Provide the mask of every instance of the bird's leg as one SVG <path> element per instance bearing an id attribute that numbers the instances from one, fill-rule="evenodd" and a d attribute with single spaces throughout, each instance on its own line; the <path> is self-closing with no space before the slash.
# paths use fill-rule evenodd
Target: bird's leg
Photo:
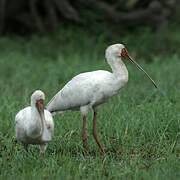
<path id="1" fill-rule="evenodd" d="M 27 153 L 28 151 L 28 144 L 22 143 L 23 146 L 26 151 Z"/>
<path id="2" fill-rule="evenodd" d="M 87 153 L 87 149 L 86 142 L 87 138 L 86 133 L 86 117 L 84 114 L 83 119 L 83 124 L 82 135 L 83 141 L 84 153 L 84 157 L 86 157 Z"/>
<path id="3" fill-rule="evenodd" d="M 47 147 L 47 144 L 43 144 L 41 145 L 40 146 L 40 150 L 41 158 L 43 158 Z"/>
<path id="4" fill-rule="evenodd" d="M 97 116 L 97 111 L 94 107 L 94 113 L 93 126 L 93 135 L 99 147 L 104 154 L 105 156 L 106 154 L 103 147 L 100 142 L 98 137 L 96 128 Z"/>

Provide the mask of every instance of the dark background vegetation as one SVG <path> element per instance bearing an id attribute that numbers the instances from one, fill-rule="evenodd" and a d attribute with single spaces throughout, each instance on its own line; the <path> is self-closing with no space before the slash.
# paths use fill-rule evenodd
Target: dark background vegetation
<path id="1" fill-rule="evenodd" d="M 180 1 L 178 0 L 98 0 L 75 0 L 77 1 L 69 0 L 20 0 L 16 1 L 12 0 L 0 0 L 0 36 L 16 37 L 19 36 L 32 39 L 33 36 L 49 38 L 49 48 L 58 47 L 59 44 L 73 44 L 77 47 L 80 43 L 85 49 L 87 44 L 82 40 L 89 36 L 102 42 L 102 52 L 109 45 L 113 43 L 123 43 L 129 47 L 133 47 L 134 54 L 146 57 L 147 60 L 153 60 L 152 56 L 156 55 L 179 54 L 178 48 L 180 42 L 176 35 L 179 31 L 180 15 Z M 56 52 L 48 50 L 53 59 L 56 57 Z M 73 49 L 78 51 L 81 49 L 76 47 Z M 46 48 L 44 53 L 47 55 Z"/>
<path id="2" fill-rule="evenodd" d="M 25 34 L 37 32 L 42 34 L 48 32 L 53 32 L 61 30 L 65 25 L 74 24 L 81 26 L 84 26 L 96 29 L 96 24 L 101 24 L 102 26 L 105 22 L 118 25 L 120 24 L 122 28 L 127 27 L 132 28 L 143 25 L 152 27 L 157 32 L 159 32 L 167 26 L 169 22 L 175 21 L 179 21 L 178 10 L 180 7 L 180 0 L 112 0 L 75 0 L 77 1 L 69 0 L 25 0 L 27 1 L 21 0 L 16 1 L 12 0 L 0 0 L 0 33 L 1 35 L 9 33 Z"/>

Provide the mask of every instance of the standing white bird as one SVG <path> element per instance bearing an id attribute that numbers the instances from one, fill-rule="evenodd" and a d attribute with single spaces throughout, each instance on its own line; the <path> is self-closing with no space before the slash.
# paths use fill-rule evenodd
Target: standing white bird
<path id="1" fill-rule="evenodd" d="M 128 59 L 133 63 L 141 70 L 145 73 L 147 77 L 151 80 L 155 87 L 157 87 L 155 83 L 145 71 L 129 56 L 127 51 L 124 46 L 125 45 L 119 44 L 110 45 L 106 50 L 105 56 L 109 65 L 110 65 L 112 69 L 112 73 L 107 71 L 101 70 L 83 73 L 76 76 L 63 87 L 52 99 L 47 106 L 47 110 L 54 114 L 58 113 L 62 113 L 67 110 L 80 110 L 83 116 L 83 127 L 82 132 L 84 152 L 84 157 L 87 154 L 86 141 L 87 138 L 85 129 L 86 125 L 86 118 L 87 114 L 92 107 L 94 111 L 93 126 L 93 135 L 99 147 L 105 156 L 105 152 L 103 147 L 101 144 L 97 135 L 96 124 L 98 107 L 108 99 L 114 95 L 117 94 L 120 89 L 125 86 L 128 80 L 128 73 L 127 69 L 125 65 L 121 59 L 122 57 Z"/>
<path id="2" fill-rule="evenodd" d="M 51 141 L 54 131 L 54 124 L 52 116 L 50 112 L 46 110 L 44 110 L 44 106 L 45 96 L 43 92 L 39 90 L 37 90 L 32 94 L 31 99 L 31 106 L 29 106 L 23 109 L 18 112 L 15 118 L 15 126 L 16 136 L 17 140 L 21 141 L 27 152 L 28 148 L 28 144 L 38 144 L 40 145 L 40 149 L 41 155 L 45 155 L 44 154 L 47 147 L 47 143 Z"/>

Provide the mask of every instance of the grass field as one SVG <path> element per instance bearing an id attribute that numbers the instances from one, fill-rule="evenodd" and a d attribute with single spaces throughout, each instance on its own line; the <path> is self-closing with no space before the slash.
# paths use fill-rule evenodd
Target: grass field
<path id="1" fill-rule="evenodd" d="M 114 179 L 144 179 L 155 180 L 159 179 L 176 180 L 180 179 L 180 85 L 179 80 L 180 62 L 178 53 L 170 53 L 162 51 L 158 55 L 152 48 L 151 43 L 144 46 L 148 48 L 150 52 L 133 41 L 133 47 L 130 42 L 132 38 L 128 36 L 121 40 L 126 44 L 130 54 L 137 60 L 152 77 L 158 85 L 158 89 L 155 89 L 149 80 L 129 62 L 125 62 L 129 72 L 129 81 L 125 87 L 117 95 L 101 106 L 98 118 L 98 132 L 101 142 L 105 149 L 107 156 L 104 158 L 92 136 L 92 111 L 88 114 L 87 127 L 87 140 L 88 154 L 85 160 L 82 154 L 83 149 L 81 136 L 82 122 L 82 118 L 79 112 L 75 111 L 70 111 L 54 117 L 55 125 L 55 132 L 53 140 L 48 147 L 44 159 L 39 156 L 39 146 L 30 146 L 30 152 L 26 153 L 19 142 L 16 141 L 14 130 L 14 118 L 17 112 L 24 107 L 29 105 L 32 92 L 37 89 L 43 90 L 46 95 L 46 103 L 64 86 L 66 82 L 79 73 L 101 69 L 111 70 L 104 60 L 104 53 L 105 47 L 115 42 L 101 37 L 98 40 L 92 37 L 86 38 L 87 42 L 78 39 L 75 35 L 72 44 L 71 39 L 71 32 L 64 37 L 58 36 L 27 39 L 15 38 L 11 39 L 5 38 L 0 38 L 0 100 L 1 104 L 0 109 L 0 179 Z M 162 44 L 155 44 L 155 47 L 161 47 Z M 143 38 L 140 37 L 141 45 L 143 45 Z M 138 46 L 141 50 L 137 53 Z M 151 61 L 145 61 L 150 57 Z M 151 49 L 154 54 L 151 54 Z"/>

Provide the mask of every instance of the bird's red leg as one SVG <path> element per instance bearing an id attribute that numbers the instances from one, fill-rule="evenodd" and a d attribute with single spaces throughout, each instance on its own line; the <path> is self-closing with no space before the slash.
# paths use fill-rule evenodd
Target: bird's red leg
<path id="1" fill-rule="evenodd" d="M 84 114 L 83 119 L 83 123 L 82 136 L 83 140 L 84 154 L 84 158 L 87 154 L 87 149 L 86 142 L 87 138 L 86 133 L 86 117 Z"/>
<path id="2" fill-rule="evenodd" d="M 97 112 L 98 111 L 94 110 L 94 114 L 93 125 L 93 135 L 99 147 L 104 154 L 105 156 L 106 154 L 103 147 L 100 142 L 98 137 L 96 128 L 97 116 Z"/>

